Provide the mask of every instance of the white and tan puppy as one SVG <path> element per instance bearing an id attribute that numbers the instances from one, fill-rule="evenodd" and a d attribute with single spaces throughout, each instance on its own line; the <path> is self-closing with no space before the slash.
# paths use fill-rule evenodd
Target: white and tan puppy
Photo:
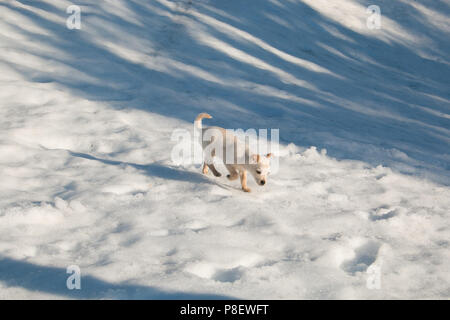
<path id="1" fill-rule="evenodd" d="M 206 113 L 200 113 L 195 120 L 195 128 L 200 131 L 201 144 L 204 152 L 203 174 L 208 174 L 208 167 L 216 177 L 222 176 L 216 169 L 213 163 L 213 158 L 217 157 L 221 158 L 229 173 L 226 177 L 230 180 L 236 180 L 239 176 L 242 188 L 246 193 L 251 191 L 247 184 L 247 171 L 253 176 L 258 185 L 265 185 L 270 168 L 270 159 L 273 154 L 270 153 L 265 156 L 261 156 L 257 154 L 251 154 L 247 145 L 240 142 L 236 136 L 230 131 L 220 127 L 212 127 L 202 128 L 202 119 L 205 118 L 209 119 L 213 117 Z"/>

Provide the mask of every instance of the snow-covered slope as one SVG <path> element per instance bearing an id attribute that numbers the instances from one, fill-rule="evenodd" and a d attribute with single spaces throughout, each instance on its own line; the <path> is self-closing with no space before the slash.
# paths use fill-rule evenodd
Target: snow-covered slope
<path id="1" fill-rule="evenodd" d="M 369 30 L 366 25 L 368 1 L 279 0 L 240 1 L 199 0 L 187 1 L 152 0 L 68 1 L 6 1 L 0 2 L 0 298 L 324 298 L 449 298 L 450 171 L 449 166 L 450 114 L 449 1 L 377 0 L 382 12 L 382 29 Z M 194 117 L 200 112 L 208 112 L 215 118 L 204 122 L 228 128 L 280 128 L 279 170 L 262 189 L 251 182 L 252 194 L 241 193 L 238 183 L 203 175 L 195 165 L 175 166 L 171 160 L 171 133 L 178 128 L 191 129 Z M 66 287 L 66 266 L 78 265 L 82 272 L 82 290 L 69 291 Z M 67 7 L 73 3 L 81 6 L 82 30 L 66 29 Z M 371 286 L 371 278 L 380 275 L 380 288 Z"/>

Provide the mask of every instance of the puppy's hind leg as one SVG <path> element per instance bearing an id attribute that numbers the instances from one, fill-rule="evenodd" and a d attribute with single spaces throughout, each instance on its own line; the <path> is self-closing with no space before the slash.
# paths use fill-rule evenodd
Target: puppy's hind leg
<path id="1" fill-rule="evenodd" d="M 235 180 L 239 177 L 239 173 L 238 172 L 233 165 L 225 164 L 227 165 L 225 165 L 230 174 L 227 175 L 227 178 L 231 181 Z"/>
<path id="2" fill-rule="evenodd" d="M 202 173 L 205 174 L 207 174 L 209 170 L 208 169 L 208 164 L 207 166 L 206 162 L 204 162 L 203 165 Z"/>

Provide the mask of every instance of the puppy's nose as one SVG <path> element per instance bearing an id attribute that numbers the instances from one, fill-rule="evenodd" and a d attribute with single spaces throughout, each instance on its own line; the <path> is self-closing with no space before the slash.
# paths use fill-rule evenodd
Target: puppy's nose
<path id="1" fill-rule="evenodd" d="M 265 181 L 263 180 L 261 180 L 260 184 L 263 185 L 265 184 Z"/>

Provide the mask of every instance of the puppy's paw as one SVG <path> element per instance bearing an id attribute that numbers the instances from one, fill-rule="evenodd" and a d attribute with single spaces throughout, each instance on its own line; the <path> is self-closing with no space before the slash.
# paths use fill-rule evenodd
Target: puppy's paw
<path id="1" fill-rule="evenodd" d="M 245 192 L 251 192 L 251 189 L 247 187 L 244 188 L 243 186 L 242 190 Z"/>
<path id="2" fill-rule="evenodd" d="M 228 174 L 227 177 L 230 181 L 236 180 L 238 177 L 238 175 L 232 175 Z"/>

